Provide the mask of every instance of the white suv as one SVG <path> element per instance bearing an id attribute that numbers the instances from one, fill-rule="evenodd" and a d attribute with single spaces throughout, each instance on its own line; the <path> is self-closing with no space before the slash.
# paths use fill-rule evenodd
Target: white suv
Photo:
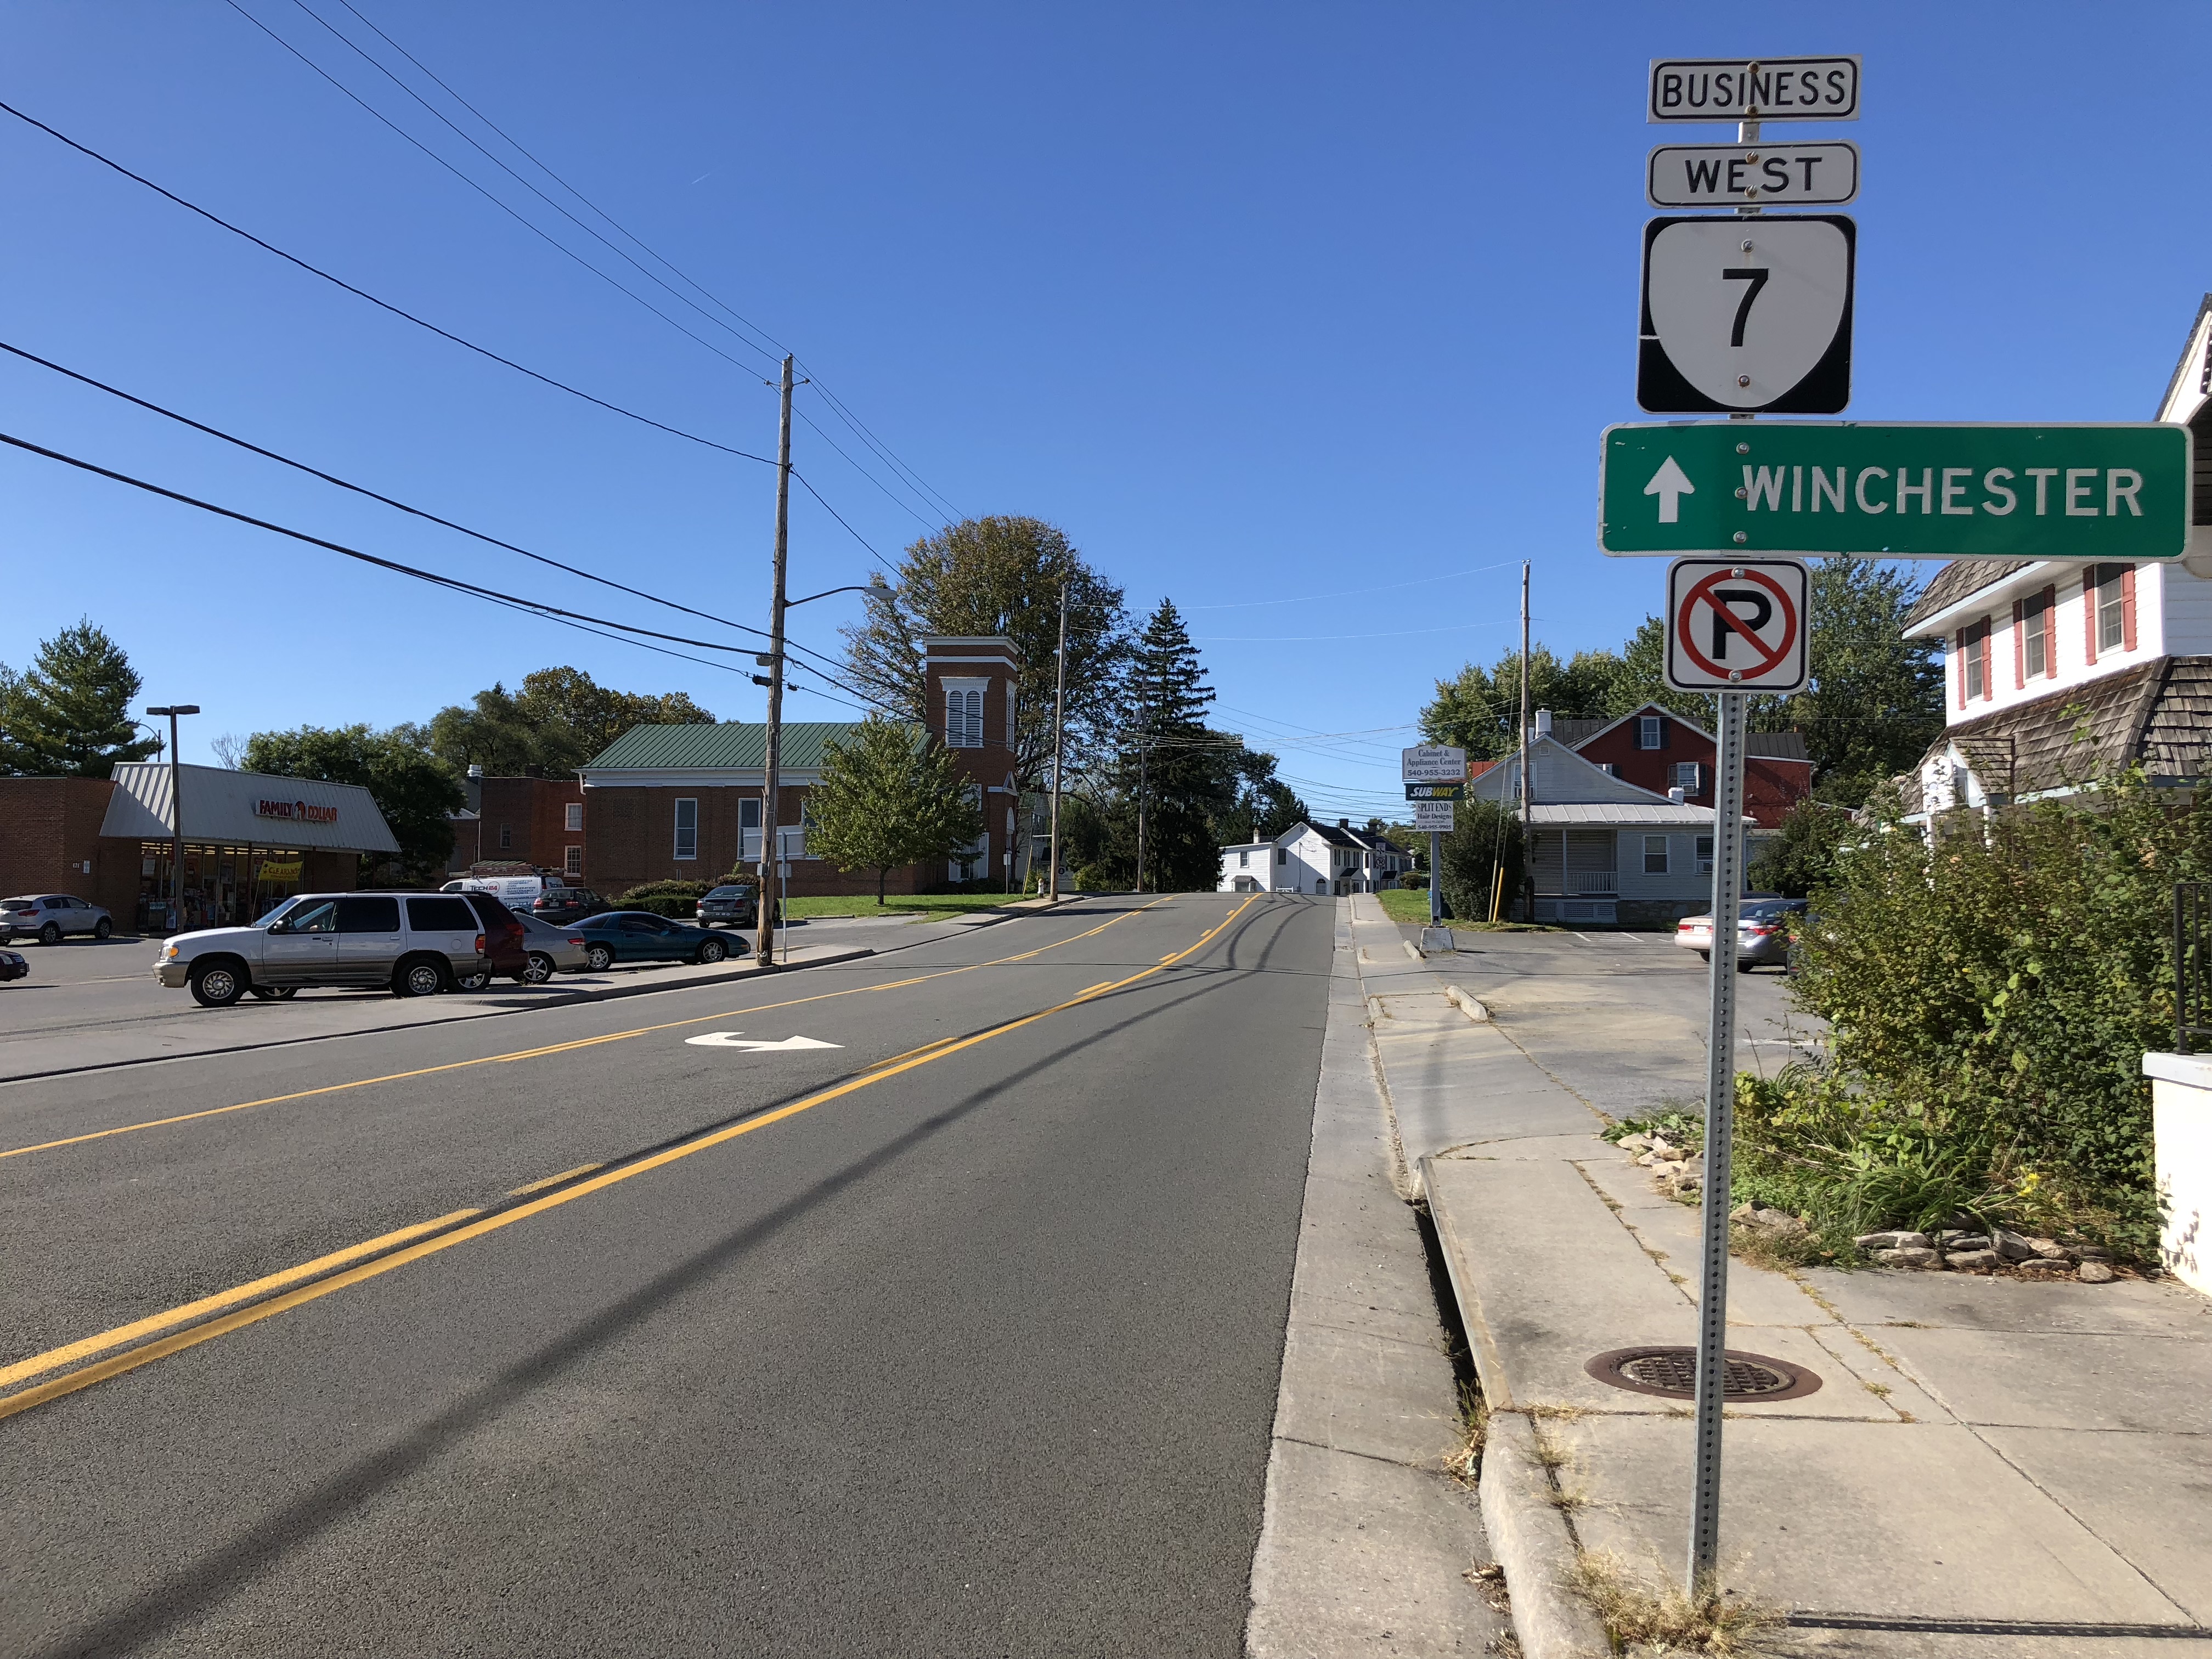
<path id="1" fill-rule="evenodd" d="M 301 896 L 250 927 L 208 929 L 179 935 L 167 942 L 155 963 L 157 978 L 167 988 L 188 987 L 203 1006 L 227 1006 L 250 991 L 257 997 L 283 1000 L 303 987 L 385 987 L 402 997 L 428 995 L 495 971 L 486 935 L 520 929 L 498 900 L 482 895 L 368 892 Z"/>

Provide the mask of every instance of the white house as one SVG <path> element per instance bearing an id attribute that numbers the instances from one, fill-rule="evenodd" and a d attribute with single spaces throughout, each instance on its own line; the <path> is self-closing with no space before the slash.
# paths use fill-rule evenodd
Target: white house
<path id="1" fill-rule="evenodd" d="M 2212 704 L 2212 295 L 2206 295 L 2154 418 L 2188 424 L 2195 438 L 2193 523 L 2188 554 L 2178 563 L 2135 565 L 1991 559 L 1952 561 L 1936 575 L 1907 618 L 1907 636 L 1941 641 L 1945 658 L 1947 732 L 1900 782 L 1910 817 L 2065 792 L 2095 775 L 2140 763 L 2154 781 L 2191 784 L 2212 772 L 2204 751 Z"/>
<path id="2" fill-rule="evenodd" d="M 1583 757 L 1552 736 L 1549 711 L 1539 711 L 1530 745 L 1530 859 L 1535 889 L 1535 920 L 1639 928 L 1670 928 L 1680 917 L 1704 910 L 1711 904 L 1715 812 L 1630 783 Z M 1521 763 L 1517 754 L 1489 764 L 1468 783 L 1468 797 L 1492 800 L 1518 811 Z"/>
<path id="3" fill-rule="evenodd" d="M 1222 848 L 1218 891 L 1269 891 L 1342 896 L 1394 884 L 1399 873 L 1413 866 L 1412 856 L 1382 836 L 1352 828 L 1346 818 L 1333 825 L 1294 824 L 1273 840 Z"/>

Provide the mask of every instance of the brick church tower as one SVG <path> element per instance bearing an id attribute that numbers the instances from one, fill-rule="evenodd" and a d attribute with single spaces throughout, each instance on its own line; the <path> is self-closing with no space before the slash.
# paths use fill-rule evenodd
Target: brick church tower
<path id="1" fill-rule="evenodd" d="M 1005 856 L 1016 849 L 1019 800 L 1015 750 L 1018 651 L 1012 640 L 1002 636 L 927 636 L 919 641 L 923 651 L 927 728 L 949 750 L 971 784 L 986 826 L 979 844 L 950 861 L 946 879 L 998 881 L 1012 869 Z"/>

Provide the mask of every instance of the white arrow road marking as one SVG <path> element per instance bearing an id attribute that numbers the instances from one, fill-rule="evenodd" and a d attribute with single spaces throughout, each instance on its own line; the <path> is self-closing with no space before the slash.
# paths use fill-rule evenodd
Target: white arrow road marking
<path id="1" fill-rule="evenodd" d="M 1656 495 L 1659 497 L 1658 522 L 1662 525 L 1679 522 L 1679 499 L 1681 495 L 1695 493 L 1695 487 L 1670 453 L 1641 493 L 1650 495 Z"/>
<path id="2" fill-rule="evenodd" d="M 839 1048 L 842 1045 L 797 1035 L 781 1041 L 747 1040 L 738 1032 L 708 1032 L 684 1039 L 690 1045 L 731 1048 L 750 1052 L 768 1052 Z"/>

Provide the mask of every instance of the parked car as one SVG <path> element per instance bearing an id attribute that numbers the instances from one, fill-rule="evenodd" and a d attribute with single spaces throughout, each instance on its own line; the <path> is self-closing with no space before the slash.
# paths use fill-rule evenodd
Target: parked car
<path id="1" fill-rule="evenodd" d="M 586 967 L 598 973 L 619 962 L 680 960 L 702 963 L 719 963 L 729 954 L 727 942 L 711 929 L 672 921 L 644 911 L 612 911 L 596 915 L 578 925 L 574 931 L 585 940 Z"/>
<path id="2" fill-rule="evenodd" d="M 558 927 L 608 910 L 611 908 L 592 890 L 563 886 L 544 889 L 528 908 L 530 915 Z"/>
<path id="3" fill-rule="evenodd" d="M 382 892 L 300 895 L 249 927 L 205 929 L 178 935 L 165 944 L 155 964 L 159 982 L 171 988 L 188 986 L 203 1006 L 233 1005 L 249 991 L 259 998 L 283 1000 L 305 987 L 386 987 L 402 998 L 433 994 L 464 980 L 499 972 L 521 976 L 527 968 L 519 921 L 489 896 Z"/>
<path id="4" fill-rule="evenodd" d="M 70 895 L 50 894 L 0 899 L 0 946 L 10 943 L 15 936 L 35 937 L 44 945 L 55 945 L 69 934 L 83 934 L 105 940 L 114 928 L 109 911 Z"/>
<path id="5" fill-rule="evenodd" d="M 702 927 L 751 927 L 757 924 L 757 905 L 755 889 L 750 884 L 731 884 L 715 887 L 698 901 L 696 916 Z"/>
<path id="6" fill-rule="evenodd" d="M 532 876 L 492 876 L 460 878 L 447 883 L 440 890 L 447 892 L 489 892 L 512 907 L 531 906 L 545 891 L 561 890 L 562 884 L 557 877 Z"/>
<path id="7" fill-rule="evenodd" d="M 27 976 L 30 971 L 28 961 L 18 952 L 0 948 L 0 982 Z"/>
<path id="8" fill-rule="evenodd" d="M 556 927 L 526 913 L 517 915 L 523 928 L 526 964 L 521 977 L 523 983 L 536 985 L 546 983 L 557 972 L 575 972 L 586 968 L 586 939 L 572 927 Z"/>
<path id="9" fill-rule="evenodd" d="M 453 988 L 471 992 L 483 989 L 495 975 L 526 983 L 527 956 L 522 919 L 499 898 L 488 891 L 469 891 L 464 896 L 478 914 L 484 925 L 485 952 L 491 964 L 487 969 L 465 975 L 456 975 Z"/>
<path id="10" fill-rule="evenodd" d="M 1745 901 L 1739 908 L 1737 971 L 1747 973 L 1763 963 L 1787 964 L 1796 919 L 1810 911 L 1808 900 L 1766 899 Z M 1710 913 L 1680 920 L 1674 939 L 1677 947 L 1696 951 L 1702 959 L 1710 963 L 1712 942 L 1713 917 Z"/>

